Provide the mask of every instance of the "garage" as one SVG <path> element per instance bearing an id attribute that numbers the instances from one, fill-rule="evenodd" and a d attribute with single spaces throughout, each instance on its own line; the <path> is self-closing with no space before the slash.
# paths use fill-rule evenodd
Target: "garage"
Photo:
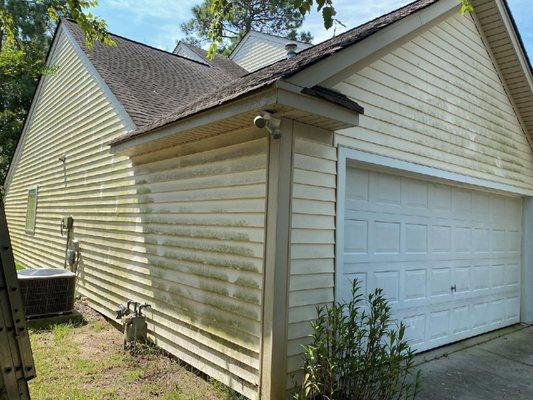
<path id="1" fill-rule="evenodd" d="M 337 268 L 337 299 L 349 297 L 352 279 L 358 279 L 366 292 L 382 287 L 392 306 L 394 316 L 405 323 L 413 348 L 422 351 L 520 322 L 522 222 L 522 199 L 518 196 L 506 195 L 410 174 L 368 169 L 364 166 L 347 164 L 344 177 L 345 185 L 339 194 L 344 200 L 339 202 L 344 234 L 343 242 Z"/>

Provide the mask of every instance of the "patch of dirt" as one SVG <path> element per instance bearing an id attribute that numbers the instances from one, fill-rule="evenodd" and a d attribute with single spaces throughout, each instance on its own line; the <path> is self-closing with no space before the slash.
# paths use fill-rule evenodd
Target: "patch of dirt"
<path id="1" fill-rule="evenodd" d="M 104 321 L 105 319 L 103 316 L 89 306 L 89 304 L 87 300 L 82 298 L 76 302 L 74 306 L 75 310 L 81 313 L 86 321 L 96 320 L 100 320 Z"/>

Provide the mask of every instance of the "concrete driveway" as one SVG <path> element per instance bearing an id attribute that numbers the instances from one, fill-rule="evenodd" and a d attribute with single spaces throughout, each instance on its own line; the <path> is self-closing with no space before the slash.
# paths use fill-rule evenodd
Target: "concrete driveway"
<path id="1" fill-rule="evenodd" d="M 418 356 L 419 367 L 422 371 L 422 392 L 417 399 L 422 400 L 496 400 L 509 399 L 518 400 L 533 399 L 533 326 L 515 326 L 435 350 Z"/>

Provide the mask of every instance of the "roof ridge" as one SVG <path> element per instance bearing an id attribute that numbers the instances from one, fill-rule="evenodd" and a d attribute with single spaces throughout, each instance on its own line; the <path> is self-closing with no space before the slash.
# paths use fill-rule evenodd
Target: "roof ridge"
<path id="1" fill-rule="evenodd" d="M 275 37 L 276 38 L 285 39 L 292 42 L 296 42 L 313 46 L 315 44 L 307 42 L 306 42 L 296 39 L 291 39 L 285 36 L 280 35 L 256 30 L 251 28 L 249 32 L 253 32 L 266 35 L 269 36 Z"/>

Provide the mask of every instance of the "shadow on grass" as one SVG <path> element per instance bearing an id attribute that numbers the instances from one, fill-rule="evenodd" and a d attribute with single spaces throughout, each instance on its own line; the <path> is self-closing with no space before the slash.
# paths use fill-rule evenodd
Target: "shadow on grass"
<path id="1" fill-rule="evenodd" d="M 73 328 L 81 327 L 87 325 L 88 321 L 78 312 L 74 312 L 70 314 L 61 315 L 47 316 L 39 318 L 33 318 L 27 319 L 27 323 L 29 330 L 35 332 L 50 331 L 56 329 L 57 326 L 64 325 Z"/>

